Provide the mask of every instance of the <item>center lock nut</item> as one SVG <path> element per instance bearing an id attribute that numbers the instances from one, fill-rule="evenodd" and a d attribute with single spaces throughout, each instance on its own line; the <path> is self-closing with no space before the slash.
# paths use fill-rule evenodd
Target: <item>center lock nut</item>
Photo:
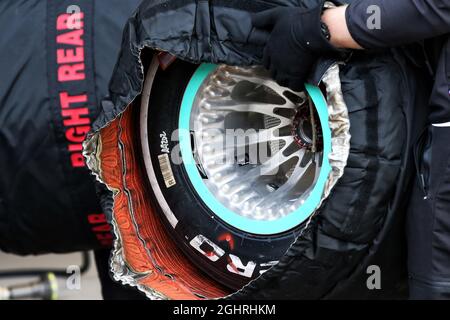
<path id="1" fill-rule="evenodd" d="M 323 136 L 318 115 L 314 108 L 309 108 L 309 103 L 313 103 L 308 100 L 299 106 L 293 120 L 292 126 L 291 133 L 299 147 L 307 150 L 313 152 L 319 152 L 323 150 Z M 311 110 L 314 112 L 311 115 Z"/>

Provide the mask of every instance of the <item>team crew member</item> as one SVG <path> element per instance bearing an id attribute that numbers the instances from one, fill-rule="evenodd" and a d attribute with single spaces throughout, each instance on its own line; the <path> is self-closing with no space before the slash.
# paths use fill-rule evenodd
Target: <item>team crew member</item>
<path id="1" fill-rule="evenodd" d="M 266 31 L 267 39 L 264 52 L 263 63 L 279 83 L 295 89 L 301 89 L 309 72 L 319 56 L 346 54 L 350 49 L 367 50 L 394 47 L 420 42 L 424 49 L 423 61 L 431 73 L 434 83 L 429 102 L 429 126 L 426 138 L 427 143 L 421 156 L 421 165 L 417 174 L 418 178 L 411 196 L 408 214 L 408 264 L 410 279 L 410 297 L 414 299 L 450 299 L 450 0 L 355 0 L 349 5 L 325 9 L 323 0 L 312 10 L 290 8 L 276 8 L 253 15 L 253 22 L 255 29 Z"/>

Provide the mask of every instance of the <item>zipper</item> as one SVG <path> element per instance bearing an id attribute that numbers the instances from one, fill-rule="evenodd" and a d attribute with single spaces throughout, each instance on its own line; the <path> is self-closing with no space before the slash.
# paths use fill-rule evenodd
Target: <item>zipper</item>
<path id="1" fill-rule="evenodd" d="M 419 180 L 419 183 L 421 187 L 424 197 L 425 200 L 429 198 L 428 190 L 425 175 L 422 169 L 422 167 L 420 159 L 421 159 L 421 157 L 423 162 L 424 150 L 424 146 L 425 142 L 424 140 L 428 131 L 426 127 L 418 138 L 416 143 L 413 149 L 414 161 Z"/>

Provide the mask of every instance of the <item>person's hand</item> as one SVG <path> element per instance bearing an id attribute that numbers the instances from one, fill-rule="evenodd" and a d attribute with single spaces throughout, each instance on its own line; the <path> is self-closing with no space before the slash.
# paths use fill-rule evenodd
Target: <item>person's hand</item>
<path id="1" fill-rule="evenodd" d="M 321 55 L 335 53 L 340 51 L 332 46 L 322 31 L 321 19 L 323 4 L 319 3 L 317 7 L 307 10 L 302 8 L 288 7 L 281 7 L 268 10 L 252 15 L 252 22 L 256 32 L 266 31 L 267 37 L 263 55 L 263 65 L 270 71 L 272 76 L 280 85 L 289 87 L 294 90 L 299 91 L 303 89 L 304 84 L 313 65 Z"/>

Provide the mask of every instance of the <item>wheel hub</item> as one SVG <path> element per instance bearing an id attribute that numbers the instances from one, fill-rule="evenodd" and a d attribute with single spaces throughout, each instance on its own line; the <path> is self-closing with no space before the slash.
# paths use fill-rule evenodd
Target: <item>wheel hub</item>
<path id="1" fill-rule="evenodd" d="M 322 130 L 320 125 L 318 116 L 315 110 L 313 109 L 311 114 L 311 109 L 309 105 L 310 101 L 309 100 L 304 103 L 298 107 L 296 114 L 293 121 L 292 128 L 292 135 L 294 139 L 300 148 L 304 148 L 312 152 L 317 152 L 323 150 L 323 139 Z"/>

